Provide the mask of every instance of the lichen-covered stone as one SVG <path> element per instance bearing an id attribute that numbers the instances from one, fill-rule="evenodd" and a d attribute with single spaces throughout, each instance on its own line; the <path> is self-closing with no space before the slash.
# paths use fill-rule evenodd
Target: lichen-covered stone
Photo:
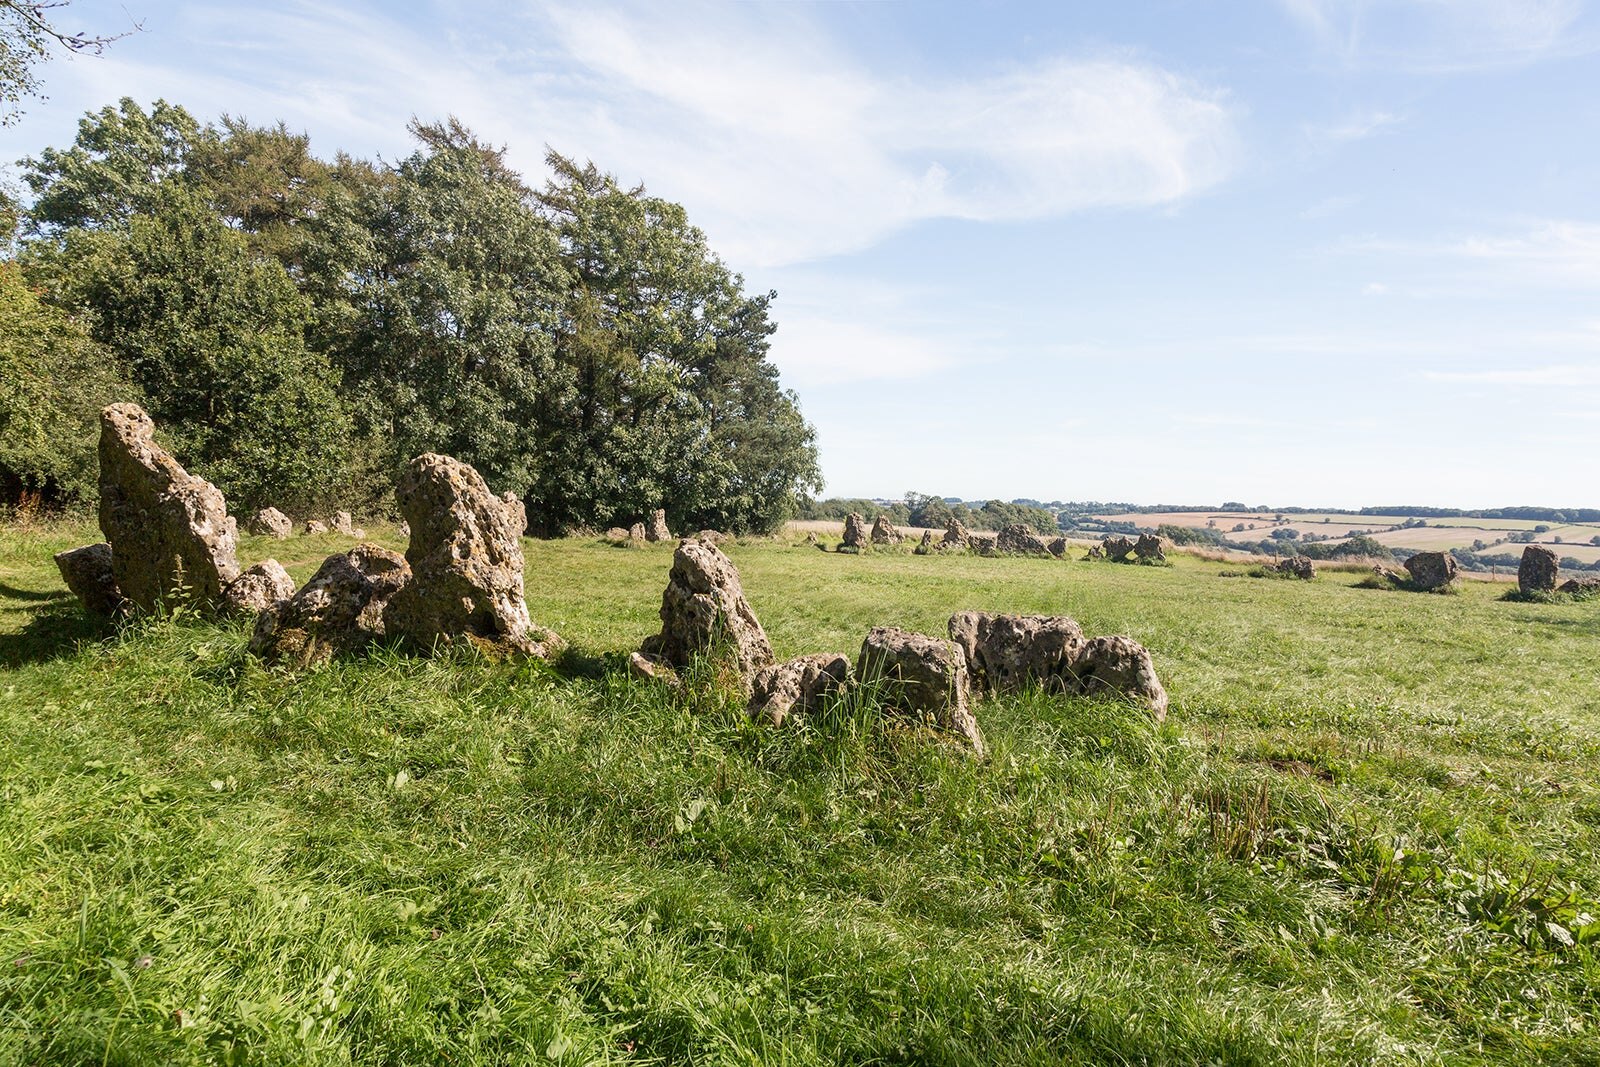
<path id="1" fill-rule="evenodd" d="M 914 553 L 918 555 L 927 555 L 935 551 L 935 544 L 932 530 L 925 530 L 921 540 L 914 550 Z"/>
<path id="2" fill-rule="evenodd" d="M 357 652 L 375 638 L 385 635 L 384 608 L 410 578 L 410 569 L 401 555 L 364 542 L 343 554 L 328 557 L 304 587 L 258 614 L 249 645 L 251 651 L 270 661 L 305 666 L 327 661 L 333 656 Z"/>
<path id="3" fill-rule="evenodd" d="M 1459 567 L 1454 557 L 1447 553 L 1432 551 L 1416 553 L 1403 564 L 1409 573 L 1413 586 L 1424 591 L 1435 591 L 1449 586 L 1458 576 Z"/>
<path id="4" fill-rule="evenodd" d="M 223 605 L 226 612 L 239 615 L 256 615 L 293 596 L 295 592 L 293 581 L 285 569 L 274 559 L 269 559 L 245 569 L 223 592 Z"/>
<path id="5" fill-rule="evenodd" d="M 1138 559 L 1153 562 L 1161 562 L 1165 560 L 1165 550 L 1166 544 L 1162 538 L 1148 533 L 1140 534 L 1133 547 L 1133 552 Z"/>
<path id="6" fill-rule="evenodd" d="M 110 544 L 102 542 L 57 553 L 54 558 L 66 586 L 79 599 L 86 611 L 95 615 L 114 617 L 123 613 L 126 603 L 117 586 L 113 564 L 113 552 Z"/>
<path id="7" fill-rule="evenodd" d="M 970 611 L 953 614 L 948 621 L 949 636 L 963 650 L 973 688 L 981 692 L 1016 692 L 1033 683 L 1059 691 L 1072 691 L 1075 686 L 1072 671 L 1074 659 L 1087 640 L 1077 621 L 1065 616 L 1017 615 Z"/>
<path id="8" fill-rule="evenodd" d="M 953 518 L 948 523 L 940 544 L 941 550 L 958 551 L 966 551 L 970 546 L 970 532 L 959 519 Z"/>
<path id="9" fill-rule="evenodd" d="M 1142 645 L 1125 636 L 1105 636 L 1090 639 L 1075 652 L 1070 671 L 1072 680 L 1069 691 L 1087 695 L 1109 694 L 1128 699 L 1149 709 L 1158 722 L 1165 719 L 1168 703 L 1168 695 L 1156 674 L 1151 656 Z"/>
<path id="10" fill-rule="evenodd" d="M 228 515 L 224 495 L 210 482 L 189 473 L 153 441 L 154 423 L 138 405 L 121 403 L 108 406 L 101 413 L 99 524 L 112 548 L 112 568 L 120 594 L 139 609 L 151 610 L 164 603 L 185 602 L 216 605 L 224 587 L 238 575 L 236 521 Z"/>
<path id="11" fill-rule="evenodd" d="M 804 656 L 781 664 L 770 665 L 757 671 L 752 680 L 752 694 L 747 710 L 752 720 L 779 727 L 791 716 L 800 716 L 819 709 L 826 697 L 843 689 L 850 677 L 850 664 L 846 655 L 829 653 Z"/>
<path id="12" fill-rule="evenodd" d="M 754 673 L 776 660 L 763 628 L 744 595 L 738 572 L 733 563 L 713 544 L 696 538 L 682 540 L 676 550 L 660 610 L 661 632 L 646 639 L 640 650 L 644 655 L 675 667 L 686 667 L 696 655 L 725 656 L 738 673 L 742 689 L 748 694 Z"/>
<path id="13" fill-rule="evenodd" d="M 859 513 L 852 512 L 846 517 L 841 548 L 852 549 L 859 551 L 866 550 L 870 544 L 869 532 L 864 519 Z"/>
<path id="14" fill-rule="evenodd" d="M 870 532 L 870 541 L 876 545 L 896 545 L 903 539 L 897 528 L 889 522 L 887 516 L 880 514 L 875 519 Z"/>
<path id="15" fill-rule="evenodd" d="M 1555 552 L 1542 546 L 1530 545 L 1524 549 L 1519 566 L 1518 576 L 1519 590 L 1525 594 L 1549 592 L 1556 590 L 1559 576 L 1559 558 Z"/>
<path id="16" fill-rule="evenodd" d="M 1046 541 L 1027 525 L 1020 523 L 1012 523 L 1004 526 L 996 536 L 995 550 L 1001 553 L 1041 557 L 1052 555 Z"/>
<path id="17" fill-rule="evenodd" d="M 969 680 L 963 652 L 954 642 L 890 627 L 874 627 L 866 636 L 857 663 L 857 678 L 865 685 L 881 686 L 881 698 L 885 707 L 928 725 L 955 733 L 965 739 L 979 756 L 985 751 L 982 735 L 971 709 Z"/>
<path id="18" fill-rule="evenodd" d="M 524 500 L 512 491 L 506 491 L 501 494 L 500 498 L 508 517 L 509 524 L 516 531 L 516 535 L 519 539 L 527 532 L 528 526 L 527 508 Z"/>
<path id="19" fill-rule="evenodd" d="M 281 540 L 289 538 L 293 530 L 292 521 L 284 513 L 273 507 L 264 507 L 253 512 L 245 522 L 245 529 L 252 534 L 268 536 Z"/>
<path id="20" fill-rule="evenodd" d="M 671 540 L 671 533 L 667 523 L 665 509 L 656 509 L 652 514 L 646 532 L 646 539 L 651 542 L 661 542 Z"/>
<path id="21" fill-rule="evenodd" d="M 1100 546 L 1106 558 L 1114 562 L 1124 562 L 1134 552 L 1135 542 L 1128 537 L 1119 535 L 1105 538 Z"/>
<path id="22" fill-rule="evenodd" d="M 412 578 L 390 601 L 384 612 L 385 630 L 427 648 L 462 640 L 495 654 L 514 653 L 548 657 L 565 645 L 557 635 L 531 622 L 524 598 L 521 507 L 493 494 L 475 468 L 451 457 L 430 453 L 412 459 L 396 485 L 396 504 L 413 529 L 406 554 Z"/>

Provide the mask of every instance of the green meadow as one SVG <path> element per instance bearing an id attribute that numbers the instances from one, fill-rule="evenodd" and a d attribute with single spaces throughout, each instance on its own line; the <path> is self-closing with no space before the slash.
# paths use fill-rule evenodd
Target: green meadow
<path id="1" fill-rule="evenodd" d="M 1600 603 L 1507 603 L 1502 585 L 1468 582 L 1453 596 L 1359 588 L 1359 572 L 1326 572 L 1310 583 L 1245 577 L 1229 565 L 1181 555 L 1168 567 L 880 552 L 848 557 L 776 540 L 727 546 L 780 656 L 857 649 L 872 624 L 942 633 L 950 612 L 969 608 L 1073 615 L 1090 634 L 1126 633 L 1149 647 L 1173 701 L 1165 724 L 1121 704 L 1030 693 L 977 706 L 991 753 L 977 761 L 943 737 L 898 723 L 861 695 L 790 729 L 759 728 L 712 685 L 681 697 L 626 675 L 625 654 L 653 629 L 672 547 L 617 548 L 592 540 L 525 541 L 530 612 L 573 644 L 555 665 L 377 651 L 304 674 L 266 669 L 245 651 L 247 626 L 178 613 L 114 628 L 87 619 L 62 587 L 50 554 L 97 537 L 87 525 L 0 531 L 0 1064 L 30 1064 L 1502 1064 L 1600 1064 Z M 343 539 L 298 537 L 283 544 L 245 537 L 244 562 L 275 554 L 302 581 Z"/>

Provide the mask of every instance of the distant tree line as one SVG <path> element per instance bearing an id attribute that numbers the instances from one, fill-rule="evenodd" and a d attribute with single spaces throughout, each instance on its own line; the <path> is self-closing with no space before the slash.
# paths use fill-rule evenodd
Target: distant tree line
<path id="1" fill-rule="evenodd" d="M 663 506 L 674 526 L 767 531 L 789 516 L 801 495 L 820 489 L 814 434 L 768 357 L 774 293 L 748 293 L 678 206 L 552 150 L 545 184 L 531 188 L 495 148 L 454 120 L 410 125 L 417 148 L 395 164 L 311 154 L 307 136 L 230 117 L 204 126 L 180 106 L 126 100 L 83 117 L 74 143 L 19 162 L 29 202 L 6 204 L 15 237 L 0 267 L 0 502 L 70 503 L 93 495 L 97 408 L 112 398 L 137 399 L 151 411 L 179 459 L 219 484 L 237 507 L 382 506 L 398 467 L 420 451 L 444 451 L 475 465 L 495 488 L 523 495 L 535 529 L 545 532 L 629 522 Z"/>
<path id="2" fill-rule="evenodd" d="M 991 500 L 974 507 L 965 502 L 944 497 L 910 492 L 902 503 L 882 504 L 869 499 L 831 498 L 824 500 L 807 500 L 800 505 L 797 516 L 804 519 L 841 521 L 854 511 L 870 521 L 880 513 L 896 525 L 943 529 L 953 520 L 959 520 L 970 529 L 997 530 L 1009 524 L 1021 523 L 1038 532 L 1054 534 L 1060 530 L 1057 515 L 1034 504 Z"/>

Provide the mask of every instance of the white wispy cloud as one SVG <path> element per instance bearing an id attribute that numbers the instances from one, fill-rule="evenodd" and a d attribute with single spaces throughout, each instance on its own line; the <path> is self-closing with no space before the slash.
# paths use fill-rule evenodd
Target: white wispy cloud
<path id="1" fill-rule="evenodd" d="M 1535 387 L 1582 388 L 1600 387 L 1600 366 L 1571 364 L 1453 371 L 1424 371 L 1421 376 L 1428 380 L 1441 382 Z"/>
<path id="2" fill-rule="evenodd" d="M 1411 274 L 1426 273 L 1426 286 L 1413 291 L 1427 295 L 1461 295 L 1462 291 L 1490 289 L 1502 292 L 1531 288 L 1556 289 L 1587 289 L 1600 287 L 1600 224 L 1579 219 L 1528 221 L 1520 230 L 1493 234 L 1472 234 L 1434 240 L 1395 240 L 1372 237 L 1348 240 L 1338 247 L 1343 253 L 1380 256 L 1398 269 L 1409 263 Z"/>
<path id="3" fill-rule="evenodd" d="M 1386 110 L 1375 110 L 1348 115 L 1340 120 L 1328 123 L 1308 123 L 1302 127 L 1307 141 L 1315 150 L 1324 151 L 1349 143 L 1365 139 L 1386 129 L 1399 125 L 1405 121 L 1405 117 Z"/>
<path id="4" fill-rule="evenodd" d="M 1443 73 L 1517 65 L 1555 56 L 1593 52 L 1600 42 L 1582 26 L 1583 0 L 1279 0 L 1283 8 L 1311 33 L 1320 46 L 1346 65 L 1394 67 L 1418 72 Z"/>
<path id="5" fill-rule="evenodd" d="M 67 93 L 94 108 L 127 93 L 147 101 L 161 94 L 207 117 L 225 111 L 306 128 L 322 147 L 398 153 L 409 150 L 402 127 L 413 113 L 427 119 L 454 112 L 481 134 L 510 145 L 512 160 L 537 179 L 545 144 L 596 163 L 686 205 L 730 261 L 745 269 L 801 261 L 869 247 L 897 229 L 928 219 L 1019 220 L 1055 217 L 1090 207 L 1168 205 L 1221 182 L 1234 163 L 1235 119 L 1227 96 L 1156 65 L 1120 55 L 1055 56 L 963 77 L 878 70 L 854 55 L 802 6 L 520 3 L 474 11 L 440 4 L 425 21 L 453 28 L 431 33 L 418 18 L 374 6 L 300 1 L 253 12 L 247 21 L 220 4 L 190 5 L 147 20 L 146 33 L 119 46 L 102 61 L 77 67 Z M 182 40 L 183 63 L 171 53 Z"/>

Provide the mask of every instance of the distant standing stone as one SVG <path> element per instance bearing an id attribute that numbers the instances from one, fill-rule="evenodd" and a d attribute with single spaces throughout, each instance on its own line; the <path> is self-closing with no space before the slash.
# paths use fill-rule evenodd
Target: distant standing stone
<path id="1" fill-rule="evenodd" d="M 998 552 L 1018 555 L 1037 556 L 1052 556 L 1047 542 L 1026 524 L 1018 523 L 1006 524 L 998 533 L 995 547 Z"/>
<path id="2" fill-rule="evenodd" d="M 945 550 L 967 550 L 971 543 L 971 535 L 963 523 L 958 519 L 952 518 L 947 525 L 940 547 Z"/>
<path id="3" fill-rule="evenodd" d="M 630 527 L 628 535 L 629 540 L 641 543 L 646 540 L 646 530 L 644 524 L 640 522 L 636 522 Z"/>
<path id="4" fill-rule="evenodd" d="M 873 544 L 886 545 L 898 544 L 902 539 L 902 535 L 889 521 L 886 516 L 880 514 L 876 517 L 870 532 L 870 539 Z"/>
<path id="5" fill-rule="evenodd" d="M 869 546 L 870 540 L 865 522 L 861 514 L 852 512 L 846 517 L 843 538 L 841 547 L 845 549 L 864 550 Z"/>
<path id="6" fill-rule="evenodd" d="M 914 549 L 914 553 L 920 555 L 927 555 L 932 553 L 935 549 L 932 530 L 925 530 L 918 546 Z"/>
<path id="7" fill-rule="evenodd" d="M 1114 562 L 1124 562 L 1135 549 L 1135 542 L 1127 536 L 1111 536 L 1103 540 L 1101 547 L 1106 557 Z"/>
<path id="8" fill-rule="evenodd" d="M 304 526 L 304 533 L 308 535 L 326 534 L 330 532 L 328 525 L 320 520 L 312 519 L 306 522 Z"/>
<path id="9" fill-rule="evenodd" d="M 1160 537 L 1147 533 L 1140 536 L 1133 546 L 1134 553 L 1139 559 L 1154 562 L 1160 562 L 1165 560 L 1165 543 Z"/>
<path id="10" fill-rule="evenodd" d="M 365 536 L 365 531 L 354 527 L 352 516 L 348 511 L 337 511 L 331 517 L 328 524 L 330 530 L 351 537 L 360 538 Z"/>
<path id="11" fill-rule="evenodd" d="M 1459 566 L 1451 554 L 1435 551 L 1416 553 L 1403 564 L 1410 574 L 1412 583 L 1418 588 L 1424 591 L 1433 591 L 1447 587 L 1458 576 Z"/>
<path id="12" fill-rule="evenodd" d="M 249 533 L 269 536 L 280 540 L 289 538 L 293 530 L 293 524 L 287 515 L 272 506 L 256 510 L 246 521 L 245 528 Z"/>
<path id="13" fill-rule="evenodd" d="M 138 405 L 121 403 L 108 406 L 101 413 L 99 522 L 112 550 L 112 567 L 118 589 L 135 606 L 146 611 L 173 600 L 215 605 L 227 583 L 238 577 L 236 521 L 227 514 L 224 495 L 210 482 L 187 473 L 169 454 L 154 443 L 154 423 Z"/>
<path id="14" fill-rule="evenodd" d="M 65 584 L 89 613 L 109 617 L 121 615 L 126 603 L 117 586 L 113 566 L 112 545 L 102 542 L 57 553 L 54 558 Z"/>
<path id="15" fill-rule="evenodd" d="M 665 509 L 656 509 L 652 514 L 650 522 L 646 532 L 646 539 L 651 542 L 670 541 L 672 536 L 667 522 Z"/>
<path id="16" fill-rule="evenodd" d="M 1313 560 L 1303 555 L 1298 555 L 1278 561 L 1272 568 L 1280 574 L 1301 580 L 1312 580 L 1315 576 L 1315 564 Z"/>
<path id="17" fill-rule="evenodd" d="M 1559 575 L 1559 558 L 1555 552 L 1543 546 L 1530 545 L 1525 548 L 1520 561 L 1518 576 L 1519 590 L 1525 594 L 1555 591 Z"/>

